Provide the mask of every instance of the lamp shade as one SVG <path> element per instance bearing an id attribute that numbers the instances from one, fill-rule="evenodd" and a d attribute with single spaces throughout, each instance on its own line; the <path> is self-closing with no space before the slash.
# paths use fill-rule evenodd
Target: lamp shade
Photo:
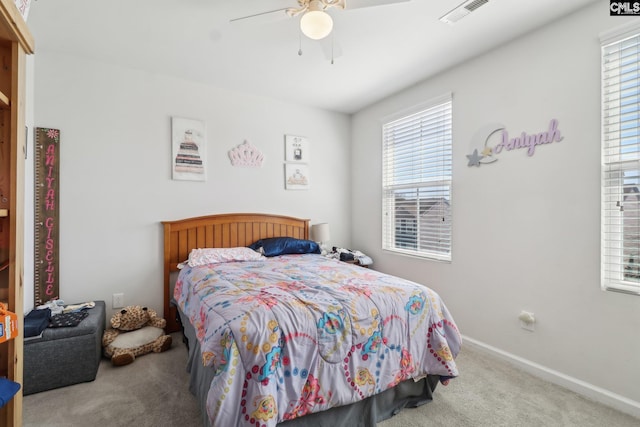
<path id="1" fill-rule="evenodd" d="M 312 240 L 319 242 L 326 242 L 330 240 L 330 231 L 328 223 L 318 223 L 320 224 L 315 224 L 311 226 L 311 230 Z"/>
<path id="2" fill-rule="evenodd" d="M 319 40 L 329 35 L 333 27 L 333 20 L 329 14 L 321 10 L 308 10 L 302 17 L 300 21 L 300 27 L 303 34 L 308 37 L 314 40 Z"/>

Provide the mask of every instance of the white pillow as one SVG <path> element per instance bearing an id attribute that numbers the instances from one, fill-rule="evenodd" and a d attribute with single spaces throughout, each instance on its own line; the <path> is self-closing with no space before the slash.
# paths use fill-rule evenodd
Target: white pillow
<path id="1" fill-rule="evenodd" d="M 192 267 L 215 263 L 220 263 L 238 261 L 248 261 L 264 259 L 265 257 L 261 254 L 247 247 L 235 247 L 231 248 L 211 248 L 193 249 L 190 254 L 187 264 Z"/>

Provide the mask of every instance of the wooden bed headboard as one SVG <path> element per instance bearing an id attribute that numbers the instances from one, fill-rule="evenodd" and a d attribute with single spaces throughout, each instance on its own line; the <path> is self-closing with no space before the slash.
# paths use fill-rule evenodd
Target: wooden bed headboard
<path id="1" fill-rule="evenodd" d="M 177 311 L 176 307 L 170 304 L 171 298 L 170 276 L 172 272 L 178 271 L 177 264 L 188 259 L 189 254 L 192 249 L 203 248 L 221 248 L 247 246 L 262 238 L 277 237 L 292 237 L 302 239 L 309 239 L 309 220 L 285 216 L 253 213 L 230 213 L 198 217 L 172 221 L 163 221 L 164 231 L 164 317 L 166 321 L 166 332 L 180 331 L 180 326 L 176 319 Z"/>

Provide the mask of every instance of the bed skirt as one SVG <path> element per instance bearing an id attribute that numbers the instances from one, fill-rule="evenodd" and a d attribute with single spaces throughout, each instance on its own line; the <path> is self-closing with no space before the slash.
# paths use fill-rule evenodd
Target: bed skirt
<path id="1" fill-rule="evenodd" d="M 418 381 L 407 380 L 392 388 L 358 402 L 346 406 L 336 407 L 326 411 L 311 414 L 295 419 L 282 422 L 277 426 L 290 427 L 375 427 L 375 424 L 391 417 L 399 412 L 404 408 L 418 407 L 432 400 L 433 393 L 439 381 L 439 375 L 430 375 Z M 209 427 L 210 423 L 206 409 L 207 394 L 215 373 L 213 369 L 205 367 L 201 364 L 200 347 L 195 334 L 195 330 L 179 309 L 179 321 L 183 326 L 184 338 L 188 348 L 188 360 L 186 369 L 190 376 L 190 390 L 197 398 L 201 411 L 203 426 Z"/>

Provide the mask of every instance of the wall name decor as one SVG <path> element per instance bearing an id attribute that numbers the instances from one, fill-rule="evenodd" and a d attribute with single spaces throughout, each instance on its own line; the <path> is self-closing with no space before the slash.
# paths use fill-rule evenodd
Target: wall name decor
<path id="1" fill-rule="evenodd" d="M 465 156 L 468 158 L 468 166 L 479 166 L 483 164 L 493 163 L 498 160 L 495 155 L 500 154 L 503 150 L 508 151 L 519 149 L 526 149 L 526 152 L 529 157 L 534 156 L 537 146 L 562 141 L 563 137 L 559 128 L 557 119 L 551 119 L 547 130 L 539 133 L 529 134 L 523 131 L 518 137 L 510 137 L 509 133 L 503 125 L 497 124 L 488 125 L 479 130 L 473 137 L 472 142 L 474 147 L 482 146 L 482 151 L 479 152 L 477 147 L 471 154 Z M 496 134 L 500 134 L 498 143 L 492 146 L 491 141 Z"/>
<path id="2" fill-rule="evenodd" d="M 34 302 L 36 306 L 59 297 L 59 203 L 60 143 L 60 133 L 59 129 L 41 128 L 35 128 L 35 167 L 34 186 L 35 190 L 34 229 L 35 244 L 34 257 L 35 277 Z"/>

